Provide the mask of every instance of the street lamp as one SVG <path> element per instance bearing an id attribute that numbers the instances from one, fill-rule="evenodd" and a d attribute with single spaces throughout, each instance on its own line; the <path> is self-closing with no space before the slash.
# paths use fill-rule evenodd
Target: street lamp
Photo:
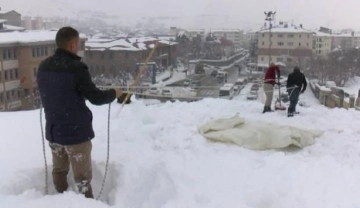
<path id="1" fill-rule="evenodd" d="M 271 44 L 272 46 L 271 38 L 271 34 L 272 22 L 274 19 L 274 15 L 275 17 L 276 12 L 270 11 L 268 12 L 264 12 L 264 13 L 266 16 L 265 20 L 269 22 L 269 65 L 270 67 L 271 59 Z"/>

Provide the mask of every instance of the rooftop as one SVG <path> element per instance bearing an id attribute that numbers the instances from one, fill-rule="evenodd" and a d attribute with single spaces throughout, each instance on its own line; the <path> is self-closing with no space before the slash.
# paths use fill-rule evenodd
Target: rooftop
<path id="1" fill-rule="evenodd" d="M 106 38 L 108 39 L 95 38 L 97 39 L 89 39 L 86 43 L 86 47 L 87 49 L 96 50 L 113 50 L 120 51 L 118 50 L 125 51 L 139 51 L 146 50 L 155 46 L 155 42 L 159 41 L 158 42 L 163 45 L 174 45 L 178 43 L 172 41 L 166 40 L 162 40 L 157 38 L 151 37 L 141 37 L 137 38 L 128 38 L 112 39 Z"/>
<path id="2" fill-rule="evenodd" d="M 14 32 L 10 32 L 0 33 L 0 44 L 4 44 L 23 43 L 30 43 L 48 41 L 55 41 L 55 37 L 57 32 L 56 30 L 51 31 L 47 30 L 41 30 L 37 31 L 26 31 L 20 32 L 16 31 Z M 85 34 L 81 34 L 80 37 L 82 38 L 86 38 Z M 10 27 L 16 27 L 14 26 L 7 26 Z"/>
<path id="3" fill-rule="evenodd" d="M 284 22 L 280 22 L 279 24 L 274 26 L 271 28 L 271 32 L 278 33 L 313 33 L 313 31 L 305 29 L 304 29 L 302 25 L 298 26 L 293 24 L 291 24 Z M 257 32 L 262 33 L 267 33 L 269 32 L 269 28 L 270 27 L 266 26 Z"/>

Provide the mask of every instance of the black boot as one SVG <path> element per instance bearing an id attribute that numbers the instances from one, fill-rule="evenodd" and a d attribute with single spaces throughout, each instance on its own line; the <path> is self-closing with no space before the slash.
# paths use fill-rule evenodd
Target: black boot
<path id="1" fill-rule="evenodd" d="M 264 106 L 264 108 L 263 113 L 270 112 L 272 112 L 271 108 L 267 106 Z"/>

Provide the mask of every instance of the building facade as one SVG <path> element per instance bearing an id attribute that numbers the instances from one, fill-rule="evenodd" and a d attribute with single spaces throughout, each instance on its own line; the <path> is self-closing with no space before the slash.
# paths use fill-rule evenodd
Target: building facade
<path id="1" fill-rule="evenodd" d="M 331 34 L 326 33 L 318 31 L 314 33 L 313 44 L 313 54 L 316 56 L 324 58 L 327 58 L 328 54 L 331 52 L 332 46 L 332 38 Z"/>
<path id="2" fill-rule="evenodd" d="M 4 19 L 7 20 L 7 24 L 14 26 L 21 27 L 21 14 L 20 14 L 17 12 L 13 10 L 9 11 L 1 11 L 0 9 L 0 19 Z"/>
<path id="3" fill-rule="evenodd" d="M 31 31 L 27 32 L 14 32 L 0 33 L 0 52 L 1 56 L 0 63 L 0 110 L 7 111 L 27 109 L 33 109 L 39 107 L 40 102 L 36 80 L 36 75 L 40 62 L 49 56 L 53 54 L 56 48 L 55 39 L 56 31 Z M 82 34 L 81 43 L 82 52 L 81 50 L 78 54 L 84 56 L 84 47 L 86 38 Z"/>
<path id="4" fill-rule="evenodd" d="M 175 59 L 177 56 L 177 43 L 166 40 L 160 40 L 156 38 L 150 38 L 145 37 L 141 38 L 131 38 L 109 39 L 90 39 L 86 44 L 85 57 L 86 57 L 85 61 L 88 65 L 91 73 L 94 76 L 102 75 L 108 77 L 120 76 L 126 73 L 134 75 L 136 74 L 136 64 L 145 62 L 156 43 L 158 43 L 153 55 L 149 61 L 155 62 L 159 67 L 164 69 L 175 63 Z"/>
<path id="5" fill-rule="evenodd" d="M 269 28 L 265 28 L 257 32 L 258 33 L 257 58 L 257 65 L 264 68 L 268 67 L 271 62 L 277 63 L 284 66 L 288 68 L 292 68 L 294 66 L 300 66 L 304 64 L 307 60 L 311 58 L 313 49 L 313 41 L 314 35 L 312 31 L 304 29 L 302 25 L 298 26 L 284 22 L 280 22 L 280 24 L 274 27 L 270 30 Z"/>
<path id="6" fill-rule="evenodd" d="M 242 31 L 238 29 L 224 29 L 220 30 L 211 30 L 211 33 L 218 38 L 223 38 L 232 42 L 236 48 L 240 48 L 243 42 L 244 36 Z"/>

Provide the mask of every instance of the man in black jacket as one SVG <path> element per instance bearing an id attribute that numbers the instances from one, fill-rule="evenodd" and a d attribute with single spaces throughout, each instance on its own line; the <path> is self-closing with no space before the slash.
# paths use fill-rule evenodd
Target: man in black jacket
<path id="1" fill-rule="evenodd" d="M 307 85 L 307 82 L 305 77 L 304 74 L 300 72 L 300 68 L 298 67 L 294 67 L 294 71 L 288 75 L 287 84 L 287 91 L 289 95 L 290 103 L 290 105 L 288 109 L 288 117 L 292 117 L 296 111 L 295 110 L 298 100 L 301 91 L 302 94 L 306 89 Z"/>
<path id="2" fill-rule="evenodd" d="M 92 104 L 99 105 L 110 103 L 117 97 L 121 95 L 121 89 L 112 89 L 103 91 L 98 89 L 92 81 L 86 64 L 81 62 L 81 58 L 77 55 L 80 45 L 80 40 L 78 31 L 70 27 L 63 27 L 56 33 L 56 40 L 57 48 L 55 54 L 46 59 L 41 62 L 37 76 L 37 83 L 39 88 L 41 99 L 44 109 L 46 121 L 46 138 L 52 151 L 53 168 L 52 172 L 55 189 L 60 193 L 66 191 L 68 187 L 67 179 L 70 163 L 73 170 L 75 180 L 80 192 L 84 194 L 86 198 L 93 198 L 91 183 L 92 176 L 91 159 L 91 150 L 92 146 L 91 139 L 95 137 L 92 125 L 92 113 L 86 105 L 85 100 L 89 100 Z"/>

